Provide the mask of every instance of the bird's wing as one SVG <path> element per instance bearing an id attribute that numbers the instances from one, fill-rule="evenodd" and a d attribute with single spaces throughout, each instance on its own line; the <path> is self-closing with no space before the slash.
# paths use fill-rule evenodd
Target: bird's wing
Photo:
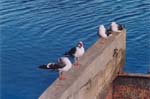
<path id="1" fill-rule="evenodd" d="M 124 25 L 118 24 L 118 29 L 120 30 L 122 30 L 126 27 Z"/>
<path id="2" fill-rule="evenodd" d="M 108 37 L 111 33 L 112 34 L 111 28 L 110 28 L 106 30 L 106 34 Z"/>
<path id="3" fill-rule="evenodd" d="M 66 54 L 65 52 L 65 55 L 69 55 L 73 56 L 74 55 L 76 51 L 76 47 L 71 48 Z"/>

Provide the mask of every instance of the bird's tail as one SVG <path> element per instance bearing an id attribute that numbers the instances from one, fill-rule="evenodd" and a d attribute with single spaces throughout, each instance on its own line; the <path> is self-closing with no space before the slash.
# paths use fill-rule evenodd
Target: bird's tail
<path id="1" fill-rule="evenodd" d="M 40 65 L 39 68 L 42 69 L 49 70 L 53 72 L 57 71 L 55 72 L 59 71 L 56 69 L 48 68 L 47 65 Z"/>
<path id="2" fill-rule="evenodd" d="M 39 66 L 40 69 L 50 69 L 46 67 L 48 66 L 47 65 L 43 65 L 45 64 Z"/>
<path id="3" fill-rule="evenodd" d="M 42 65 L 38 67 L 42 69 L 47 69 L 56 70 L 60 68 L 62 68 L 66 65 L 65 64 L 55 63 L 50 63 L 46 65 Z"/>
<path id="4" fill-rule="evenodd" d="M 55 64 L 54 63 L 50 63 L 46 65 L 44 64 L 39 66 L 40 69 L 54 69 Z"/>
<path id="5" fill-rule="evenodd" d="M 118 24 L 119 27 L 117 28 L 120 30 L 122 30 L 126 27 L 124 25 L 120 24 Z"/>

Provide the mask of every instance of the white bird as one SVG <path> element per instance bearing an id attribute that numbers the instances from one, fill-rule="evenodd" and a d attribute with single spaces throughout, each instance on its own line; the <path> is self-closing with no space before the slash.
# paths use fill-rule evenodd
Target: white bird
<path id="1" fill-rule="evenodd" d="M 70 68 L 71 70 L 72 64 L 68 57 L 61 57 L 58 59 L 58 63 L 48 63 L 47 65 L 43 65 L 39 66 L 39 68 L 46 69 L 58 70 L 59 72 L 59 78 L 60 80 L 64 80 L 65 78 L 63 72 L 65 72 L 69 70 Z"/>
<path id="2" fill-rule="evenodd" d="M 83 44 L 83 42 L 81 40 L 77 45 L 77 46 L 72 48 L 66 53 L 65 54 L 65 55 L 70 56 L 74 56 L 74 65 L 76 66 L 80 66 L 79 61 L 79 57 L 80 59 L 81 55 L 82 57 L 85 51 Z"/>
<path id="3" fill-rule="evenodd" d="M 111 36 L 111 31 L 109 30 L 105 30 L 107 29 L 103 26 L 105 25 L 101 25 L 99 26 L 99 30 L 98 34 L 101 38 L 100 44 L 101 42 L 103 44 L 108 37 L 110 34 Z"/>
<path id="4" fill-rule="evenodd" d="M 106 29 L 105 29 L 104 25 L 100 25 L 99 28 L 99 34 L 102 38 L 107 39 Z"/>
<path id="5" fill-rule="evenodd" d="M 124 26 L 116 23 L 117 22 L 112 22 L 111 25 L 111 30 L 114 32 L 121 32 L 122 29 L 123 31 Z"/>

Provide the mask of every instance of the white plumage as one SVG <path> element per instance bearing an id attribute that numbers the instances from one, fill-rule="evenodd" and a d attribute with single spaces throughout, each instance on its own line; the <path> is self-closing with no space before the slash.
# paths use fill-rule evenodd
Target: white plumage
<path id="1" fill-rule="evenodd" d="M 61 57 L 58 62 L 61 63 L 65 64 L 66 65 L 62 68 L 58 69 L 60 72 L 67 71 L 70 69 L 71 69 L 72 65 L 72 64 L 68 57 Z"/>
<path id="2" fill-rule="evenodd" d="M 81 40 L 77 45 L 77 46 L 72 48 L 66 53 L 64 54 L 67 56 L 74 56 L 74 65 L 79 66 L 81 65 L 78 63 L 80 57 L 83 56 L 84 52 L 85 52 L 84 48 L 83 43 Z"/>
<path id="3" fill-rule="evenodd" d="M 65 78 L 63 74 L 63 72 L 65 72 L 69 70 L 70 68 L 71 70 L 72 64 L 68 57 L 61 57 L 58 59 L 58 63 L 49 63 L 46 65 L 42 65 L 38 67 L 42 69 L 47 69 L 58 70 L 59 72 L 59 78 L 60 80 L 64 80 Z"/>
<path id="4" fill-rule="evenodd" d="M 83 55 L 85 51 L 83 46 L 83 42 L 81 40 L 78 44 L 77 48 L 76 46 L 76 51 L 74 55 L 76 57 L 81 57 Z"/>
<path id="5" fill-rule="evenodd" d="M 112 22 L 111 25 L 111 30 L 114 32 L 121 32 L 118 28 L 118 24 L 116 22 Z"/>
<path id="6" fill-rule="evenodd" d="M 107 39 L 106 29 L 105 29 L 104 25 L 100 25 L 99 28 L 99 36 L 100 36 L 105 39 Z"/>

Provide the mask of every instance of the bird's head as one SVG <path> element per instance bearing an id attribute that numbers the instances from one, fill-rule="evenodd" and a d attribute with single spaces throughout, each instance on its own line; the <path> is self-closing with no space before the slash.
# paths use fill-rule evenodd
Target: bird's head
<path id="1" fill-rule="evenodd" d="M 79 48 L 83 47 L 83 42 L 81 41 L 79 41 L 78 46 Z"/>
<path id="2" fill-rule="evenodd" d="M 99 26 L 99 30 L 101 31 L 105 31 L 105 28 L 103 24 Z"/>
<path id="3" fill-rule="evenodd" d="M 111 26 L 115 26 L 116 24 L 116 22 L 112 22 L 111 25 Z"/>
<path id="4" fill-rule="evenodd" d="M 100 29 L 104 29 L 105 28 L 103 24 L 99 26 Z"/>

